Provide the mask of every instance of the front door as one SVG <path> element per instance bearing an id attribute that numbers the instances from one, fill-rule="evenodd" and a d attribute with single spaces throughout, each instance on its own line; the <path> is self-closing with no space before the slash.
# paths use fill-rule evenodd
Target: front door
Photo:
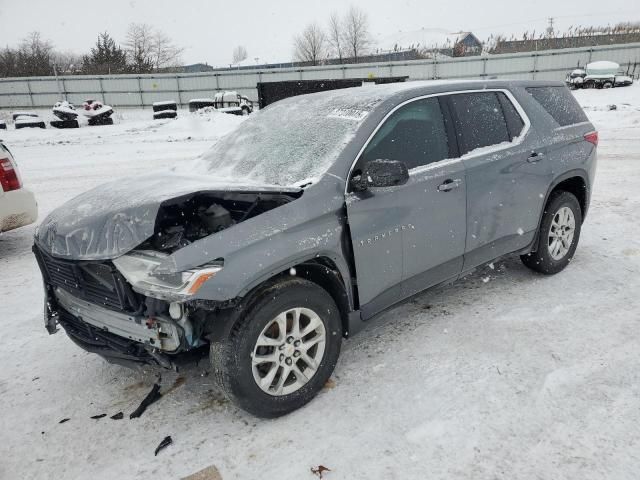
<path id="1" fill-rule="evenodd" d="M 407 184 L 395 187 L 371 188 L 364 192 L 348 193 L 346 205 L 353 246 L 361 309 L 364 319 L 410 295 L 461 272 L 465 244 L 466 222 L 465 170 L 462 162 L 457 159 L 457 148 L 453 139 L 451 126 L 442 110 L 438 96 L 413 100 L 394 111 L 384 121 L 366 147 L 353 170 L 353 175 L 360 175 L 366 162 L 377 159 L 395 160 L 404 162 L 409 170 L 410 178 Z"/>

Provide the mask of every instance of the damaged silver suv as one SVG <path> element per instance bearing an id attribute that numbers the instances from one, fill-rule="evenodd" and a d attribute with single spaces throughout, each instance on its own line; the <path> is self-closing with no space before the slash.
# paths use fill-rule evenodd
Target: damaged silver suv
<path id="1" fill-rule="evenodd" d="M 153 363 L 170 368 L 177 354 L 209 344 L 212 365 L 222 389 L 238 405 L 257 416 L 276 417 L 307 404 L 324 385 L 336 365 L 343 337 L 351 335 L 378 313 L 419 292 L 455 278 L 504 254 L 518 253 L 527 267 L 549 275 L 563 270 L 574 255 L 590 199 L 596 164 L 597 133 L 566 87 L 557 82 L 469 81 L 461 82 L 416 82 L 355 88 L 302 96 L 280 101 L 255 114 L 187 169 L 111 182 L 79 196 L 47 216 L 36 233 L 34 248 L 45 282 L 45 327 L 53 334 L 60 324 L 77 345 L 117 363 Z"/>

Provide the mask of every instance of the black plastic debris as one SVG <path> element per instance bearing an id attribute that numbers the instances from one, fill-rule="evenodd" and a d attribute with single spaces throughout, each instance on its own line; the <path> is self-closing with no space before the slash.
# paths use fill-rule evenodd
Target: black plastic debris
<path id="1" fill-rule="evenodd" d="M 100 419 L 106 417 L 106 414 L 102 413 L 104 414 L 100 414 L 89 417 L 92 419 Z"/>
<path id="2" fill-rule="evenodd" d="M 110 417 L 110 418 L 114 420 L 118 420 L 123 419 L 123 412 L 119 412 Z"/>
<path id="3" fill-rule="evenodd" d="M 169 445 L 173 443 L 172 438 L 171 436 L 166 436 L 160 443 L 156 449 L 155 450 L 154 455 L 157 456 L 159 452 L 160 451 L 165 448 Z"/>
<path id="4" fill-rule="evenodd" d="M 57 423 L 62 424 L 70 420 L 70 418 L 64 418 L 62 419 Z"/>
<path id="5" fill-rule="evenodd" d="M 140 417 L 144 412 L 148 406 L 160 399 L 162 395 L 159 391 L 161 386 L 157 383 L 153 385 L 152 389 L 149 393 L 143 400 L 135 411 L 131 413 L 129 418 L 131 419 Z"/>

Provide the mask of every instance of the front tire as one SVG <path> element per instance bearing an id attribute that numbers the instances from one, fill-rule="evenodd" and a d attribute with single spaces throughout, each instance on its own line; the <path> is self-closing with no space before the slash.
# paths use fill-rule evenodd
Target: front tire
<path id="1" fill-rule="evenodd" d="M 582 220 L 582 213 L 580 205 L 576 197 L 570 193 L 563 190 L 552 194 L 545 207 L 541 224 L 538 234 L 538 250 L 520 257 L 524 265 L 533 270 L 545 274 L 554 274 L 563 270 L 573 258 L 580 236 Z"/>
<path id="2" fill-rule="evenodd" d="M 322 388 L 334 370 L 340 351 L 342 331 L 340 315 L 337 307 L 331 296 L 318 285 L 300 278 L 291 278 L 268 286 L 255 295 L 235 322 L 227 337 L 211 343 L 211 362 L 218 381 L 227 397 L 240 407 L 257 417 L 272 418 L 292 412 L 309 402 Z"/>

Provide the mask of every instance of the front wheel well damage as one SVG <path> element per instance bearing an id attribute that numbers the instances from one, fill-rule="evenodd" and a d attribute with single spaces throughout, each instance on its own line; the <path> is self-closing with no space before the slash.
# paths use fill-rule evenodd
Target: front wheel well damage
<path id="1" fill-rule="evenodd" d="M 336 304 L 340 315 L 344 336 L 348 332 L 350 305 L 345 283 L 339 270 L 334 261 L 327 257 L 317 257 L 299 263 L 276 274 L 254 288 L 242 298 L 237 299 L 225 308 L 215 301 L 218 307 L 210 310 L 210 320 L 205 337 L 210 341 L 215 341 L 229 334 L 234 323 L 243 312 L 250 309 L 255 299 L 259 298 L 265 290 L 293 276 L 305 279 L 316 284 L 328 292 Z"/>

